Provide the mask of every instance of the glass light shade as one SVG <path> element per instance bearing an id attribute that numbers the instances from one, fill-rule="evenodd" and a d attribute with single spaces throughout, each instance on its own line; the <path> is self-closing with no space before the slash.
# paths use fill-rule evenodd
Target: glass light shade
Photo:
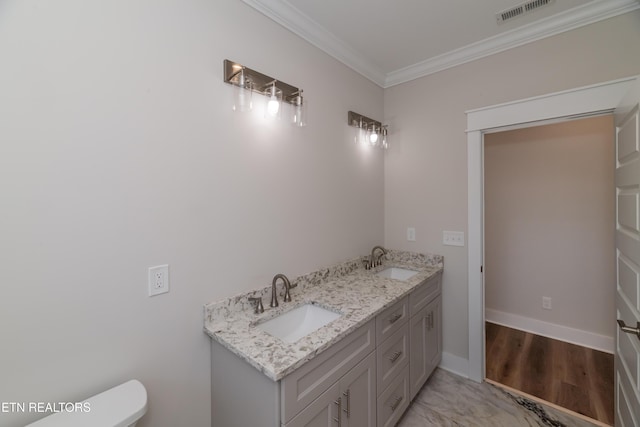
<path id="1" fill-rule="evenodd" d="M 272 116 L 277 116 L 279 111 L 280 106 L 280 102 L 278 100 L 275 96 L 276 95 L 272 95 L 268 102 L 267 107 L 267 113 Z"/>
<path id="2" fill-rule="evenodd" d="M 368 145 L 372 145 L 371 142 L 371 129 L 367 128 L 365 128 L 364 131 L 364 138 L 362 142 L 363 144 Z"/>
<path id="3" fill-rule="evenodd" d="M 356 144 L 363 144 L 366 140 L 366 136 L 365 129 L 358 127 L 356 128 L 355 129 L 355 136 L 354 140 Z"/>
<path id="4" fill-rule="evenodd" d="M 252 110 L 253 106 L 252 100 L 252 96 L 251 83 L 249 79 L 245 78 L 244 71 L 245 70 L 241 70 L 237 76 L 238 80 L 238 85 L 234 85 L 234 104 L 232 108 L 235 111 L 243 112 Z"/>
<path id="5" fill-rule="evenodd" d="M 361 144 L 366 144 L 367 142 L 367 137 L 368 137 L 366 128 L 360 128 L 359 137 L 359 138 L 358 142 Z"/>
<path id="6" fill-rule="evenodd" d="M 253 107 L 252 98 L 252 92 L 250 89 L 244 88 L 238 86 L 234 86 L 234 101 L 233 110 L 241 112 L 251 111 Z"/>
<path id="7" fill-rule="evenodd" d="M 376 146 L 378 142 L 378 136 L 379 138 L 378 131 L 375 125 L 372 125 L 371 129 L 369 133 L 369 141 L 371 145 Z"/>
<path id="8" fill-rule="evenodd" d="M 281 102 L 282 92 L 277 89 L 274 82 L 272 87 L 269 91 L 267 105 L 266 103 L 265 116 L 268 118 L 280 118 L 281 112 Z"/>
<path id="9" fill-rule="evenodd" d="M 292 105 L 292 115 L 291 120 L 293 125 L 301 127 L 306 126 L 307 122 L 307 103 L 301 95 L 297 95 L 294 99 Z"/>
<path id="10" fill-rule="evenodd" d="M 386 127 L 383 127 L 382 131 L 381 132 L 381 144 L 380 142 L 381 148 L 382 148 L 386 150 L 389 146 L 388 139 L 388 132 Z"/>

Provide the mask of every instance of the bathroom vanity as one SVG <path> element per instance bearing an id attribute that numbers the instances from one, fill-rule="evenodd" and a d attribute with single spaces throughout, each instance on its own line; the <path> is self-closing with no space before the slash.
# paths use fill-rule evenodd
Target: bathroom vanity
<path id="1" fill-rule="evenodd" d="M 442 349 L 441 316 L 441 281 L 444 261 L 441 256 L 390 251 L 382 265 L 371 270 L 364 269 L 361 258 L 294 279 L 297 287 L 292 294 L 292 301 L 256 314 L 247 297 L 261 297 L 267 301 L 272 288 L 266 288 L 205 306 L 205 332 L 211 336 L 212 408 L 212 422 L 214 427 L 252 426 L 295 427 L 312 426 L 353 427 L 394 426 L 440 361 Z M 257 326 L 305 304 L 313 304 L 338 313 L 338 318 L 292 343 L 288 343 L 262 330 Z"/>

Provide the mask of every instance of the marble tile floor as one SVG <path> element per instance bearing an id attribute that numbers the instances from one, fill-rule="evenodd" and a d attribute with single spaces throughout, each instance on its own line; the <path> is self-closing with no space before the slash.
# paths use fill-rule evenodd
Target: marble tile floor
<path id="1" fill-rule="evenodd" d="M 454 427 L 463 426 L 511 427 L 526 426 L 569 427 L 594 427 L 594 424 L 549 407 L 537 403 L 507 392 L 497 387 L 487 383 L 480 384 L 437 368 L 427 383 L 419 393 L 396 427 L 415 427 L 438 426 Z"/>

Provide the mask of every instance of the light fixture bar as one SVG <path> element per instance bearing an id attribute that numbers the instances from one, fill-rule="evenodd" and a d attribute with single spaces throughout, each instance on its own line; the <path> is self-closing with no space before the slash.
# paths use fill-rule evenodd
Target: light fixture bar
<path id="1" fill-rule="evenodd" d="M 385 150 L 389 148 L 388 133 L 388 125 L 384 125 L 380 122 L 352 111 L 349 111 L 347 120 L 349 126 L 357 128 L 356 134 L 354 138 L 355 142 L 357 143 L 374 146 Z"/>
<path id="2" fill-rule="evenodd" d="M 228 60 L 224 60 L 224 81 L 235 86 L 241 86 L 240 79 L 240 73 L 243 69 L 244 79 L 251 81 L 251 89 L 266 96 L 270 96 L 274 85 L 282 94 L 282 100 L 290 104 L 295 104 L 298 96 L 302 90 L 293 86 L 232 61 Z"/>
<path id="3" fill-rule="evenodd" d="M 372 124 L 376 126 L 376 128 L 381 129 L 382 127 L 382 123 L 373 119 L 367 117 L 349 110 L 348 115 L 348 124 L 351 126 L 360 128 L 360 127 L 364 126 L 365 128 L 372 125 Z"/>

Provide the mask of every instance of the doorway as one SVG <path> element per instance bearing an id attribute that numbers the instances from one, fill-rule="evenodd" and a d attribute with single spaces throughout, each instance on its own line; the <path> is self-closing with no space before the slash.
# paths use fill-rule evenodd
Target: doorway
<path id="1" fill-rule="evenodd" d="M 484 134 L 493 130 L 520 128 L 542 124 L 547 124 L 596 113 L 612 112 L 637 81 L 637 76 L 590 86 L 473 110 L 467 111 L 468 201 L 468 233 L 467 237 L 468 251 L 468 344 L 469 353 L 468 366 L 468 378 L 481 383 L 485 377 L 485 332 L 483 256 L 484 245 L 483 238 L 483 176 L 482 167 Z"/>
<path id="2" fill-rule="evenodd" d="M 468 199 L 468 333 L 469 352 L 468 377 L 480 383 L 485 379 L 484 283 L 483 266 L 483 190 L 482 173 L 483 141 L 485 133 L 494 130 L 529 126 L 566 120 L 596 113 L 616 112 L 616 124 L 618 131 L 618 150 L 636 147 L 640 144 L 637 126 L 631 126 L 640 120 L 638 113 L 638 101 L 640 97 L 640 75 L 628 78 L 488 107 L 467 111 Z M 628 419 L 628 414 L 638 408 L 640 397 L 631 394 L 629 384 L 633 379 L 629 373 L 630 366 L 637 368 L 637 359 L 640 349 L 634 348 L 627 352 L 633 357 L 622 360 L 620 356 L 620 333 L 635 330 L 623 324 L 640 318 L 627 310 L 623 314 L 623 319 L 618 322 L 622 328 L 616 334 L 616 418 Z M 617 251 L 627 253 L 640 265 L 640 246 L 627 244 L 629 239 L 622 232 L 616 231 Z M 616 170 L 616 186 L 627 184 L 628 179 L 638 177 L 627 173 L 637 167 L 637 157 L 633 157 L 633 162 L 627 162 Z M 632 338 L 625 337 L 624 346 Z M 616 307 L 620 298 L 619 286 Z M 618 236 L 623 246 L 618 245 Z M 622 375 L 622 381 L 617 380 Z"/>
<path id="3" fill-rule="evenodd" d="M 486 337 L 486 378 L 608 425 L 613 425 L 613 329 L 611 323 L 614 316 L 615 244 L 614 135 L 613 116 L 609 114 L 564 122 L 487 134 L 484 139 L 484 209 L 485 248 L 484 253 Z"/>

